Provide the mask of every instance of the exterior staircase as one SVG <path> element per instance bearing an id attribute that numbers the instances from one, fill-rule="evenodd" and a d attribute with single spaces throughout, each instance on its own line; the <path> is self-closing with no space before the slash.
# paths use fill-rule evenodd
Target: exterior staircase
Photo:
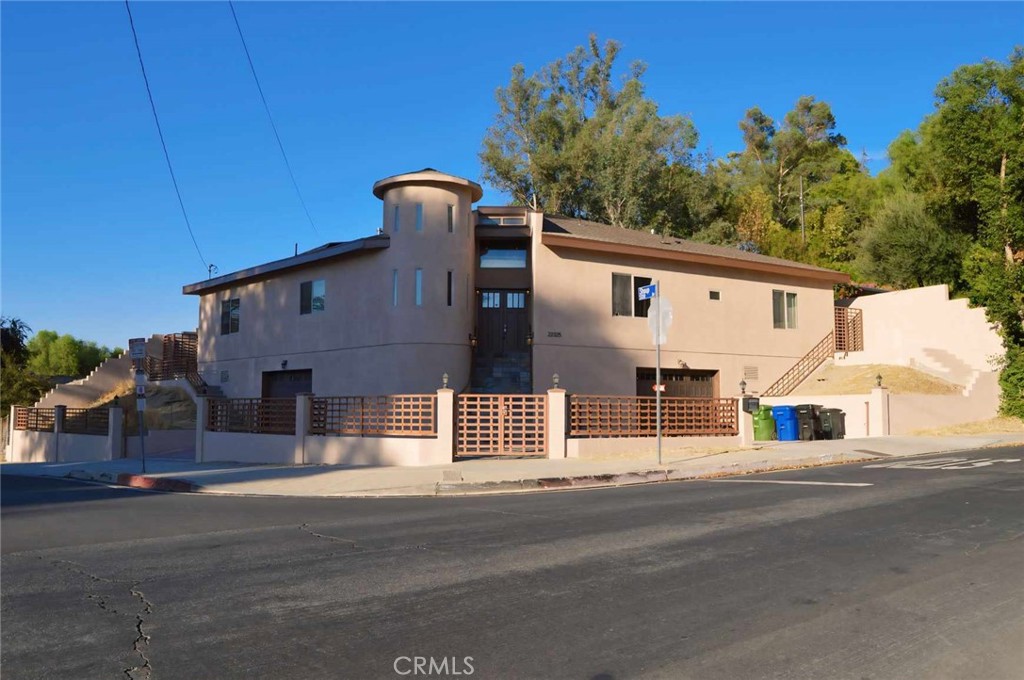
<path id="1" fill-rule="evenodd" d="M 469 392 L 488 394 L 532 394 L 531 359 L 529 352 L 508 352 L 504 356 L 489 358 L 474 358 L 471 381 Z"/>
<path id="2" fill-rule="evenodd" d="M 766 397 L 786 396 L 811 375 L 828 359 L 833 357 L 835 353 L 835 331 L 830 331 L 824 338 L 792 367 L 761 394 Z"/>
<path id="3" fill-rule="evenodd" d="M 56 386 L 34 404 L 35 408 L 47 408 L 60 405 L 76 408 L 87 408 L 115 390 L 125 382 L 133 379 L 132 364 L 126 352 L 119 356 L 109 358 L 84 378 Z M 156 333 L 147 342 L 147 352 L 154 351 L 162 345 L 164 336 Z"/>

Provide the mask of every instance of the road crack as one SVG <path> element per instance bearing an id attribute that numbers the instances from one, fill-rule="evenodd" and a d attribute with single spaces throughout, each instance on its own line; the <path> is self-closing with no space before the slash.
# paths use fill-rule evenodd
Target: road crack
<path id="1" fill-rule="evenodd" d="M 315 531 L 310 528 L 308 523 L 304 523 L 298 528 L 301 530 L 311 535 L 324 540 L 349 544 L 353 549 L 361 549 L 355 540 L 332 536 L 320 533 Z"/>
<path id="2" fill-rule="evenodd" d="M 130 680 L 137 680 L 141 678 L 149 679 L 152 675 L 152 665 L 148 654 L 152 637 L 144 631 L 145 615 L 153 614 L 153 604 L 138 587 L 141 582 L 134 582 L 129 590 L 130 594 L 139 600 L 142 609 L 136 613 L 136 628 L 137 636 L 133 643 L 132 649 L 140 658 L 141 664 L 124 669 L 123 674 Z M 135 673 L 145 673 L 136 677 Z"/>

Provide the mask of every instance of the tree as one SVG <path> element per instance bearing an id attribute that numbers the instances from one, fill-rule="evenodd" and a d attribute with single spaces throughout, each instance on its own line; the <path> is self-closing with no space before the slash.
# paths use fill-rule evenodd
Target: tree
<path id="1" fill-rule="evenodd" d="M 3 316 L 0 320 L 0 411 L 6 415 L 12 405 L 26 405 L 35 403 L 49 387 L 46 381 L 25 368 L 29 353 L 25 339 L 31 331 L 30 327 L 18 318 Z"/>
<path id="2" fill-rule="evenodd" d="M 672 165 L 692 166 L 691 152 L 695 147 L 698 135 L 691 121 L 681 116 L 660 116 L 656 102 L 646 97 L 642 80 L 646 66 L 634 62 L 618 88 L 612 76 L 620 45 L 610 39 L 602 47 L 592 35 L 586 48 L 580 47 L 528 77 L 522 64 L 514 66 L 510 83 L 495 92 L 499 109 L 493 126 L 487 131 L 480 156 L 485 180 L 510 194 L 515 204 L 630 227 L 643 227 L 659 214 L 664 218 L 669 214 L 658 200 L 662 175 Z"/>
<path id="3" fill-rule="evenodd" d="M 933 217 L 926 211 L 924 200 L 916 194 L 902 194 L 887 200 L 876 215 L 873 226 L 866 232 L 862 245 L 863 257 L 860 270 L 874 282 L 905 288 L 957 281 L 959 267 L 955 241 L 949 233 L 941 228 Z"/>
<path id="4" fill-rule="evenodd" d="M 20 365 L 28 359 L 28 350 L 26 344 L 28 336 L 32 329 L 20 319 L 12 317 L 0 317 L 0 349 L 2 353 Z"/>
<path id="5" fill-rule="evenodd" d="M 28 366 L 33 372 L 43 376 L 65 375 L 78 377 L 86 375 L 108 358 L 114 355 L 114 351 L 104 346 L 98 346 L 95 342 L 80 340 L 68 334 L 60 335 L 53 331 L 41 330 L 26 344 L 29 353 Z"/>

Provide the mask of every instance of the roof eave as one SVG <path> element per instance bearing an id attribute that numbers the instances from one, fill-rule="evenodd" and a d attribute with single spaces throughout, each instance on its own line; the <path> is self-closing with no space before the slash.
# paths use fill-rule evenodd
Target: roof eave
<path id="1" fill-rule="evenodd" d="M 564 247 L 601 252 L 609 252 L 658 259 L 678 261 L 743 270 L 777 274 L 834 283 L 850 283 L 850 275 L 841 272 L 824 269 L 810 269 L 769 262 L 762 262 L 710 255 L 603 241 L 561 234 L 543 233 L 541 242 L 548 247 Z"/>
<path id="2" fill-rule="evenodd" d="M 257 279 L 265 279 L 274 274 L 314 265 L 346 255 L 368 250 L 376 250 L 390 247 L 389 237 L 377 235 L 339 244 L 330 248 L 317 251 L 312 251 L 283 259 L 266 263 L 211 279 L 183 286 L 182 292 L 186 295 L 199 295 Z"/>

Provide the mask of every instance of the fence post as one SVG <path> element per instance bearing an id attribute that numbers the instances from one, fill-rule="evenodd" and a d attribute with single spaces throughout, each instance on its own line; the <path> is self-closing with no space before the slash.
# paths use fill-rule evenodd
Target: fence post
<path id="1" fill-rule="evenodd" d="M 10 462 L 16 462 L 18 458 L 15 451 L 14 437 L 17 406 L 11 406 L 10 408 L 8 424 L 8 435 L 7 446 L 4 452 L 6 459 Z"/>
<path id="2" fill-rule="evenodd" d="M 742 395 L 736 398 L 737 420 L 737 426 L 739 431 L 740 443 L 741 446 L 750 446 L 754 444 L 753 415 L 745 412 L 743 409 L 743 397 L 748 395 Z"/>
<path id="3" fill-rule="evenodd" d="M 196 404 L 196 425 L 195 448 L 195 462 L 204 462 L 205 458 L 205 434 L 208 418 L 208 412 L 209 406 L 207 397 L 202 395 L 197 395 L 195 400 Z"/>
<path id="4" fill-rule="evenodd" d="M 301 393 L 296 395 L 295 426 L 295 437 L 294 444 L 293 463 L 297 465 L 301 465 L 306 463 L 305 451 L 305 440 L 310 431 L 313 393 Z"/>
<path id="5" fill-rule="evenodd" d="M 871 389 L 869 410 L 870 418 L 867 436 L 888 436 L 890 432 L 889 397 L 889 389 L 883 386 L 877 387 Z"/>
<path id="6" fill-rule="evenodd" d="M 437 389 L 436 429 L 437 433 L 436 443 L 437 447 L 436 454 L 437 458 L 446 460 L 450 462 L 454 460 L 454 390 L 446 388 Z"/>
<path id="7" fill-rule="evenodd" d="M 566 421 L 567 399 L 566 390 L 558 388 L 552 388 L 547 391 L 547 411 L 546 415 L 547 445 L 547 458 L 566 458 Z"/>
<path id="8" fill-rule="evenodd" d="M 54 424 L 53 428 L 54 436 L 54 462 L 60 462 L 60 445 L 61 435 L 64 431 L 66 411 L 66 405 L 56 405 L 54 408 Z"/>
<path id="9" fill-rule="evenodd" d="M 108 415 L 107 452 L 110 460 L 121 458 L 125 455 L 122 447 L 124 440 L 124 432 L 123 409 L 119 406 L 110 406 Z"/>

